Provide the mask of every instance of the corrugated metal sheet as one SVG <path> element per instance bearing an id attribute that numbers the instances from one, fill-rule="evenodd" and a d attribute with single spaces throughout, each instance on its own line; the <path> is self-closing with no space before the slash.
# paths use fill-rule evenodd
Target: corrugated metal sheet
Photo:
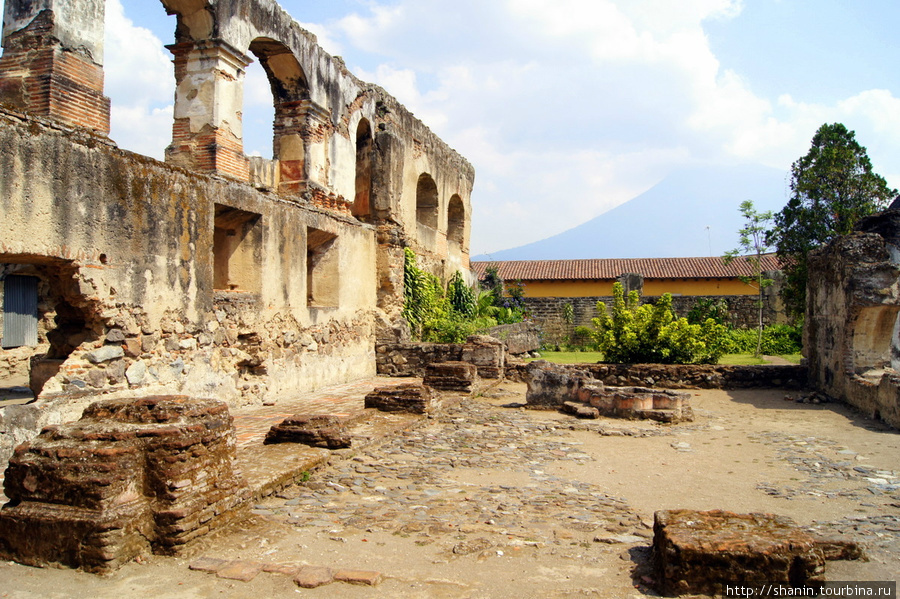
<path id="1" fill-rule="evenodd" d="M 36 345 L 38 340 L 37 332 L 38 310 L 38 279 L 30 276 L 8 275 L 4 281 L 3 322 L 3 329 L 2 348 L 9 348 Z"/>

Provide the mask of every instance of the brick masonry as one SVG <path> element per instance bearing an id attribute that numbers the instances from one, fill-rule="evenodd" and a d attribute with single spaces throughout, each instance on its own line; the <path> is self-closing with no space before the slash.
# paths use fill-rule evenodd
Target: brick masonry
<path id="1" fill-rule="evenodd" d="M 110 131 L 110 100 L 103 96 L 103 67 L 95 63 L 84 53 L 67 49 L 52 35 L 54 27 L 52 11 L 44 11 L 25 28 L 4 39 L 4 52 L 0 60 L 0 101 L 37 115 L 53 118 L 65 124 L 88 128 L 105 135 Z"/>
<path id="2" fill-rule="evenodd" d="M 18 447 L 6 471 L 4 486 L 9 502 L 0 511 L 0 556 L 31 565 L 58 564 L 106 573 L 143 554 L 177 554 L 199 537 L 235 519 L 250 493 L 235 466 L 235 436 L 232 418 L 225 403 L 212 400 L 196 400 L 183 396 L 154 396 L 141 399 L 107 400 L 91 404 L 78 422 L 45 428 L 37 438 Z"/>

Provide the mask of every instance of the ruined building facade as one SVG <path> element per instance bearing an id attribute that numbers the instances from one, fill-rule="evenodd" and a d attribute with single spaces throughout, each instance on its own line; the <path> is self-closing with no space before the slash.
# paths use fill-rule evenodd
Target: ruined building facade
<path id="1" fill-rule="evenodd" d="M 384 90 L 353 77 L 340 58 L 330 56 L 274 0 L 162 0 L 159 9 L 178 16 L 173 55 L 176 88 L 172 137 L 164 163 L 119 149 L 108 137 L 110 101 L 103 95 L 104 0 L 6 0 L 0 66 L 0 290 L 4 304 L 0 378 L 27 378 L 39 401 L 25 406 L 7 406 L 0 416 L 0 457 L 4 463 L 14 445 L 34 435 L 43 425 L 77 418 L 86 404 L 98 398 L 170 393 L 223 399 L 231 405 L 277 400 L 280 395 L 374 375 L 376 339 L 402 341 L 403 247 L 412 247 L 427 268 L 445 279 L 458 270 L 467 274 L 473 168 Z M 273 160 L 246 157 L 243 151 L 241 118 L 244 68 L 258 59 L 268 76 L 274 100 Z"/>
<path id="2" fill-rule="evenodd" d="M 896 428 L 900 428 L 900 297 L 900 202 L 895 202 L 888 211 L 862 219 L 852 234 L 837 238 L 810 255 L 804 347 L 808 362 L 810 384 L 830 396 L 855 406 L 867 416 L 881 419 Z"/>

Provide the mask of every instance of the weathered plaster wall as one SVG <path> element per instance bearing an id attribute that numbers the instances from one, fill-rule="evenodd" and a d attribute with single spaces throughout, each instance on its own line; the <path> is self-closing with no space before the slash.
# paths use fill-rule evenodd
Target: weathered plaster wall
<path id="1" fill-rule="evenodd" d="M 197 397 L 214 397 L 235 405 L 272 399 L 289 390 L 306 390 L 375 374 L 374 333 L 376 290 L 376 249 L 374 228 L 359 221 L 266 194 L 228 180 L 192 174 L 116 148 L 97 137 L 12 112 L 0 111 L 0 245 L 0 263 L 26 265 L 46 273 L 54 301 L 66 300 L 83 325 L 57 344 L 64 355 L 54 364 L 59 371 L 45 383 L 38 404 L 5 409 L 6 429 L 18 431 L 4 443 L 0 432 L 0 454 L 44 424 L 77 417 L 84 405 L 77 400 L 101 393 L 114 396 L 154 393 L 187 393 Z M 216 206 L 232 208 L 256 219 L 259 288 L 247 291 L 216 290 L 213 285 Z M 333 241 L 328 250 L 337 268 L 331 279 L 336 288 L 334 305 L 313 308 L 307 305 L 308 279 L 316 274 L 308 259 L 308 236 L 316 230 Z M 31 423 L 22 428 L 11 420 Z"/>
<path id="2" fill-rule="evenodd" d="M 900 429 L 900 386 L 897 318 L 900 312 L 900 250 L 897 237 L 900 232 L 900 211 L 891 210 L 863 220 L 858 227 L 861 231 L 836 239 L 811 255 L 809 263 L 809 277 L 804 347 L 808 361 L 811 384 L 828 395 L 857 407 L 869 416 L 879 418 Z"/>
<path id="3" fill-rule="evenodd" d="M 412 246 L 426 268 L 445 279 L 459 269 L 468 277 L 471 195 L 474 179 L 473 167 L 383 89 L 353 77 L 339 57 L 332 57 L 317 44 L 315 36 L 302 28 L 273 0 L 234 0 L 212 3 L 162 0 L 167 9 L 178 16 L 177 43 L 171 47 L 175 55 L 177 87 L 175 140 L 167 153 L 167 161 L 191 168 L 221 168 L 224 174 L 241 178 L 242 168 L 233 155 L 213 164 L 201 156 L 207 147 L 240 145 L 239 101 L 244 73 L 240 63 L 257 58 L 267 71 L 275 95 L 276 111 L 274 160 L 271 166 L 252 161 L 253 183 L 308 198 L 311 202 L 345 211 L 379 227 L 378 263 L 379 267 L 378 303 L 396 321 L 403 288 L 397 285 L 396 267 L 402 263 L 402 247 Z M 417 224 L 417 182 L 424 174 L 437 184 L 436 219 L 429 227 Z M 360 189 L 366 189 L 362 208 L 355 200 Z M 218 70 L 200 66 L 209 63 L 221 64 Z M 366 140 L 358 141 L 360 131 L 368 131 Z M 452 240 L 448 241 L 448 229 L 453 229 Z M 454 216 L 449 219 L 452 200 Z"/>

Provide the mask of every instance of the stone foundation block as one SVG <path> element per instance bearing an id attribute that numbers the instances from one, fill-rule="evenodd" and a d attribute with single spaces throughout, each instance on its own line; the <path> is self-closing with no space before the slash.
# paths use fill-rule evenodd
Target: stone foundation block
<path id="1" fill-rule="evenodd" d="M 580 418 L 592 419 L 596 419 L 600 417 L 600 413 L 598 409 L 578 402 L 565 402 L 562 407 L 562 411 L 572 414 Z"/>
<path id="2" fill-rule="evenodd" d="M 106 400 L 89 405 L 78 422 L 45 428 L 37 438 L 16 448 L 5 474 L 4 491 L 11 501 L 0 510 L 0 557 L 35 566 L 58 564 L 106 573 L 147 552 L 174 555 L 194 539 L 234 519 L 250 493 L 234 467 L 235 441 L 232 419 L 225 404 L 214 400 L 196 400 L 182 396 L 156 396 L 147 398 Z"/>
<path id="3" fill-rule="evenodd" d="M 659 591 L 671 595 L 703 593 L 708 594 L 722 593 L 725 584 L 764 582 L 798 585 L 824 580 L 825 556 L 814 538 L 794 525 L 790 519 L 769 514 L 740 514 L 724 511 L 665 510 L 655 513 L 653 549 L 655 576 Z"/>
<path id="4" fill-rule="evenodd" d="M 409 384 L 392 387 L 387 387 L 375 389 L 365 397 L 365 408 L 372 408 L 388 412 L 399 412 L 421 414 L 436 411 L 440 405 L 433 393 L 428 387 L 416 384 Z"/>
<path id="5" fill-rule="evenodd" d="M 473 385 L 477 379 L 478 371 L 475 365 L 467 362 L 444 362 L 431 364 L 427 367 L 423 381 L 424 385 L 438 390 L 471 393 Z"/>
<path id="6" fill-rule="evenodd" d="M 351 437 L 346 427 L 338 417 L 331 415 L 302 415 L 298 414 L 285 419 L 280 423 L 273 426 L 267 434 L 264 442 L 268 444 L 289 442 L 330 449 L 346 448 L 351 446 Z"/>

